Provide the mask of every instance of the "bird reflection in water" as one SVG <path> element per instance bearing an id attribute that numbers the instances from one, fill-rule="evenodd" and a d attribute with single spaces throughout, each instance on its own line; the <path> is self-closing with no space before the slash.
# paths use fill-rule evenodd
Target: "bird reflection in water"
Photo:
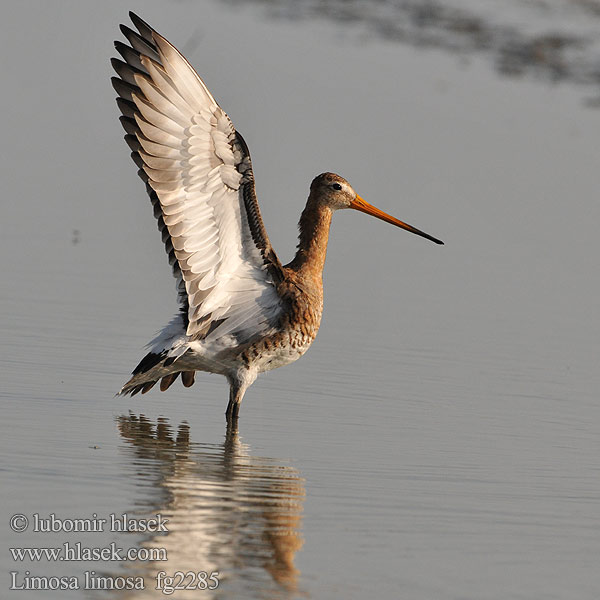
<path id="1" fill-rule="evenodd" d="M 237 430 L 229 427 L 223 444 L 203 444 L 190 442 L 190 426 L 183 421 L 175 432 L 166 419 L 160 417 L 155 424 L 143 415 L 131 414 L 117 418 L 120 435 L 134 448 L 134 476 L 147 497 L 149 486 L 155 493 L 155 500 L 151 495 L 148 507 L 149 519 L 158 514 L 168 520 L 168 534 L 156 534 L 140 543 L 143 548 L 166 548 L 169 562 L 126 563 L 135 570 L 134 576 L 142 575 L 145 580 L 145 592 L 131 592 L 133 598 L 164 597 L 161 591 L 155 589 L 157 572 L 219 572 L 219 586 L 215 592 L 202 591 L 203 597 L 267 597 L 288 598 L 297 597 L 299 572 L 294 565 L 295 554 L 304 544 L 300 533 L 302 505 L 305 493 L 304 482 L 295 468 L 283 464 L 275 459 L 251 456 L 249 447 L 240 441 Z M 185 590 L 174 593 L 175 598 L 198 597 L 199 590 Z"/>

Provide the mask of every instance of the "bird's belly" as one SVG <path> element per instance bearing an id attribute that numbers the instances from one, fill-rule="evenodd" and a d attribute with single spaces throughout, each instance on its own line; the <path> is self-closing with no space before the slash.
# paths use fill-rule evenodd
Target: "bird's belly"
<path id="1" fill-rule="evenodd" d="M 287 365 L 295 361 L 303 355 L 308 349 L 314 338 L 303 335 L 282 335 L 262 340 L 248 353 L 252 358 L 250 359 L 251 365 L 260 372 L 267 371 Z"/>

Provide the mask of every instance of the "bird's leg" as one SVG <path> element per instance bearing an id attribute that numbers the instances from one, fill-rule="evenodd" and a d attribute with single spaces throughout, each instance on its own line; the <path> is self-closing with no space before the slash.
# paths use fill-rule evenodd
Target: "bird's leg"
<path id="1" fill-rule="evenodd" d="M 226 434 L 227 438 L 238 435 L 238 418 L 226 417 Z"/>
<path id="2" fill-rule="evenodd" d="M 228 376 L 230 387 L 229 401 L 226 412 L 226 418 L 228 425 L 237 425 L 237 422 L 241 403 L 246 390 L 256 379 L 256 373 L 248 370 L 241 370 L 232 375 Z"/>
<path id="3" fill-rule="evenodd" d="M 234 425 L 234 419 L 236 423 L 237 422 L 241 400 L 241 398 L 238 399 L 236 394 L 234 390 L 233 384 L 230 389 L 228 405 L 226 411 L 226 420 L 229 425 Z"/>

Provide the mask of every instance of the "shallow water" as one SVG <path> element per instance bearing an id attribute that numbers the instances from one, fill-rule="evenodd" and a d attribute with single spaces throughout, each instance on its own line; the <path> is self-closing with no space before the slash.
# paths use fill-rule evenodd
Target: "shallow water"
<path id="1" fill-rule="evenodd" d="M 4 591 L 11 582 L 8 572 L 77 577 L 83 588 L 84 572 L 145 578 L 146 591 L 100 593 L 93 590 L 20 592 L 28 598 L 160 597 L 154 580 L 160 571 L 220 572 L 217 591 L 177 593 L 173 597 L 264 598 L 597 598 L 600 592 L 597 558 L 600 552 L 599 412 L 600 356 L 597 130 L 600 114 L 584 105 L 581 86 L 499 78 L 485 58 L 430 51 L 371 36 L 365 39 L 339 21 L 269 19 L 256 4 L 134 3 L 133 8 L 185 51 L 250 145 L 265 224 L 282 261 L 292 256 L 298 218 L 312 177 L 325 169 L 342 173 L 369 202 L 446 241 L 442 248 L 356 213 L 335 215 L 325 276 L 325 313 L 318 339 L 302 361 L 261 377 L 245 396 L 238 435 L 225 431 L 226 382 L 217 376 L 200 375 L 195 386 L 122 399 L 113 396 L 141 356 L 142 347 L 175 311 L 174 287 L 145 194 L 123 144 L 109 79 L 112 42 L 127 14 L 121 4 L 33 3 L 14 5 L 1 37 L 11 95 L 2 96 L 6 148 L 2 233 L 4 291 L 0 312 L 3 357 L 1 434 L 3 537 L 7 547 L 55 547 L 79 541 L 86 547 L 165 548 L 169 561 L 15 561 L 3 551 Z M 168 518 L 167 533 L 91 532 L 10 532 L 8 518 L 15 513 L 70 519 L 127 515 L 135 519 Z"/>

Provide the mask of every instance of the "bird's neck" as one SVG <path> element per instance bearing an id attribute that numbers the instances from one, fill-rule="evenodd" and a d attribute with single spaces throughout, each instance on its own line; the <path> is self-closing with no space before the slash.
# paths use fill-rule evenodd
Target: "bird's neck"
<path id="1" fill-rule="evenodd" d="M 297 252 L 294 259 L 288 266 L 303 278 L 313 280 L 317 285 L 321 285 L 332 214 L 332 210 L 328 207 L 314 203 L 310 197 L 299 222 L 299 240 Z"/>

